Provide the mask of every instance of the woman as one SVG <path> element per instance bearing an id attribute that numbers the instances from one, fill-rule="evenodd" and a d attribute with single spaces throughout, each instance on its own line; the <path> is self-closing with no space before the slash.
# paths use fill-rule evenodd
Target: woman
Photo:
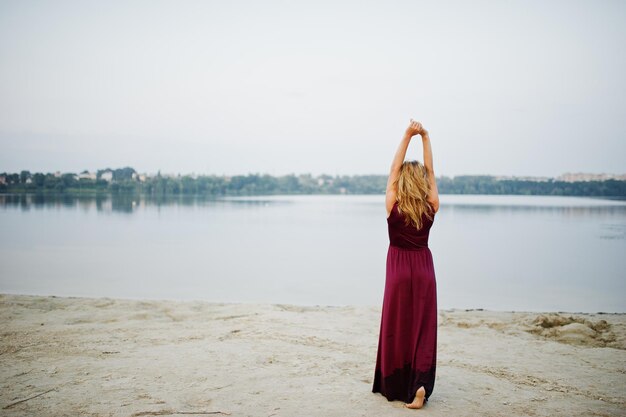
<path id="1" fill-rule="evenodd" d="M 418 122 L 412 119 L 395 154 L 387 184 L 386 195 L 387 220 L 390 243 L 387 254 L 386 275 L 376 366 L 372 391 L 382 393 L 389 401 L 402 400 L 407 408 L 421 408 L 432 393 L 435 380 L 437 336 L 437 307 L 436 284 L 432 255 L 428 245 L 429 232 L 439 207 L 439 199 L 433 166 L 431 146 L 428 131 Z M 417 161 L 403 161 L 411 138 L 416 135 L 422 136 L 424 165 Z"/>

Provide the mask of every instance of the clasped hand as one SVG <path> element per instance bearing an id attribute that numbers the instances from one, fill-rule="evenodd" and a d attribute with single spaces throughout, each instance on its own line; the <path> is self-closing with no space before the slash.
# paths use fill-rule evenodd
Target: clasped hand
<path id="1" fill-rule="evenodd" d="M 418 122 L 411 118 L 409 126 L 406 131 L 406 134 L 412 137 L 419 134 L 423 136 L 428 134 L 428 132 L 423 126 L 420 122 Z"/>

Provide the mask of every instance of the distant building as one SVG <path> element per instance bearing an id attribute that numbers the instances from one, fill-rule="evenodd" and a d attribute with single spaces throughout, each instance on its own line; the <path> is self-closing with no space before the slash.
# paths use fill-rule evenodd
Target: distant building
<path id="1" fill-rule="evenodd" d="M 549 177 L 544 177 L 522 176 L 495 176 L 494 178 L 497 180 L 503 180 L 524 181 L 546 182 L 553 180 Z"/>
<path id="2" fill-rule="evenodd" d="M 616 175 L 618 174 L 610 174 L 602 173 L 598 174 L 586 173 L 566 173 L 556 178 L 556 180 L 561 181 L 568 182 L 591 181 L 603 181 L 611 179 L 624 181 L 626 178 L 626 174 Z"/>
<path id="3" fill-rule="evenodd" d="M 136 172 L 133 172 L 131 175 L 131 179 L 136 181 L 145 182 L 147 178 L 147 174 L 140 174 Z"/>
<path id="4" fill-rule="evenodd" d="M 100 177 L 101 179 L 107 181 L 107 182 L 111 182 L 113 177 L 113 172 L 111 171 L 106 171 L 102 173 Z"/>
<path id="5" fill-rule="evenodd" d="M 609 174 L 603 173 L 599 174 L 587 173 L 566 173 L 554 178 L 546 177 L 518 176 L 493 176 L 497 180 L 506 180 L 529 181 L 543 182 L 552 181 L 574 182 L 589 181 L 603 181 L 611 179 L 617 180 L 626 181 L 626 174 L 619 175 L 615 174 Z"/>
<path id="6" fill-rule="evenodd" d="M 6 180 L 6 176 L 4 175 L 0 175 L 0 184 L 5 185 L 7 184 Z"/>
<path id="7" fill-rule="evenodd" d="M 91 173 L 87 171 L 84 171 L 78 175 L 78 179 L 80 180 L 81 179 L 96 180 L 97 178 L 97 177 L 96 173 Z"/>

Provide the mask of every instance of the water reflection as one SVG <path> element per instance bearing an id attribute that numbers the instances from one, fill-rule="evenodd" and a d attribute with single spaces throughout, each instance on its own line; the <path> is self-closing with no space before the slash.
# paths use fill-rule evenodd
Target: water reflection
<path id="1" fill-rule="evenodd" d="M 256 206 L 292 204 L 300 200 L 315 199 L 315 195 L 234 196 L 216 197 L 201 195 L 158 196 L 126 194 L 0 194 L 0 209 L 18 209 L 24 211 L 46 209 L 63 209 L 131 214 L 145 207 L 184 206 L 188 207 L 225 204 Z M 511 213 L 551 213 L 557 216 L 586 218 L 592 216 L 609 218 L 616 216 L 622 217 L 626 215 L 626 201 L 591 198 L 568 197 L 524 196 L 451 195 L 441 195 L 441 210 L 453 216 L 455 212 L 471 212 L 478 215 L 492 215 L 506 212 Z M 350 196 L 351 197 L 362 197 L 361 206 L 380 207 L 384 200 L 384 195 Z M 342 200 L 345 196 L 330 196 L 325 196 L 325 201 Z M 620 229 L 617 234 L 622 236 L 625 232 Z"/>
<path id="2" fill-rule="evenodd" d="M 0 194 L 0 208 L 4 209 L 9 208 L 18 209 L 23 211 L 47 209 L 64 209 L 88 211 L 93 210 L 100 212 L 106 212 L 130 214 L 148 206 L 158 207 L 167 206 L 205 206 L 209 204 L 219 204 L 228 201 L 233 204 L 242 204 L 248 206 L 260 206 L 270 204 L 284 204 L 289 202 L 267 199 L 243 200 L 235 199 L 229 200 L 214 197 L 198 195 L 160 196 L 121 194 L 95 194 L 90 195 L 66 194 Z"/>
<path id="3" fill-rule="evenodd" d="M 556 216 L 577 217 L 601 216 L 605 217 L 622 216 L 626 215 L 626 206 L 613 205 L 601 206 L 534 206 L 530 205 L 526 206 L 516 205 L 479 205 L 457 204 L 441 204 L 441 210 L 446 210 L 451 212 L 458 211 L 470 211 L 477 214 L 483 214 L 488 215 L 507 212 L 521 212 L 529 214 L 536 213 L 552 213 Z"/>

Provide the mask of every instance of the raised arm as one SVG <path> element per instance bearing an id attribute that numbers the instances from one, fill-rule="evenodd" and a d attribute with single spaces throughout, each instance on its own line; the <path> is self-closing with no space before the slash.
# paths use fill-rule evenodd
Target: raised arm
<path id="1" fill-rule="evenodd" d="M 423 129 L 420 133 L 422 137 L 423 146 L 424 164 L 427 171 L 428 179 L 430 187 L 430 192 L 427 198 L 427 200 L 433 208 L 436 213 L 439 208 L 439 198 L 435 175 L 433 165 L 433 159 L 431 145 L 429 135 L 427 130 Z"/>
<path id="2" fill-rule="evenodd" d="M 412 137 L 420 132 L 423 129 L 422 124 L 411 119 L 409 127 L 407 128 L 394 156 L 391 167 L 386 189 L 386 203 L 387 217 L 389 216 L 396 200 L 396 195 L 397 191 L 395 187 L 395 182 L 399 176 L 401 167 L 404 161 L 409 144 Z"/>

